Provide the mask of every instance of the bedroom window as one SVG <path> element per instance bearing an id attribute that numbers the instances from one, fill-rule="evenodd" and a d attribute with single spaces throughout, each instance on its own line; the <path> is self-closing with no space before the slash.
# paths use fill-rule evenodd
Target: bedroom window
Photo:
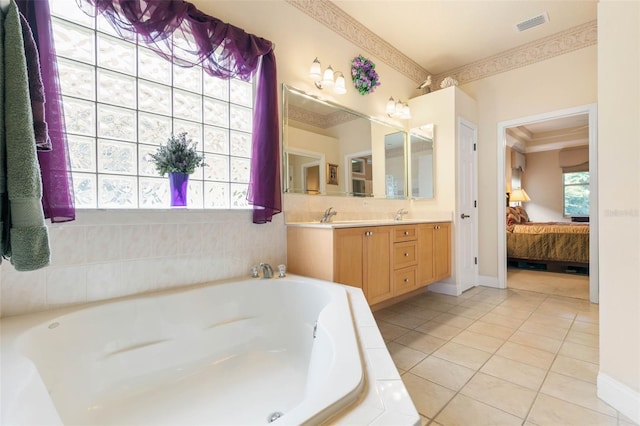
<path id="1" fill-rule="evenodd" d="M 167 208 L 169 204 L 169 182 L 167 177 L 160 177 L 146 157 L 172 134 L 186 132 L 204 154 L 207 167 L 197 169 L 189 178 L 188 202 L 189 208 L 228 209 L 249 209 L 246 199 L 250 174 L 254 87 L 252 83 L 234 79 L 224 80 L 209 76 L 201 67 L 183 68 L 169 62 L 142 45 L 121 39 L 102 16 L 95 18 L 87 16 L 71 1 L 56 0 L 50 2 L 74 185 L 76 208 Z"/>
<path id="2" fill-rule="evenodd" d="M 575 172 L 563 173 L 564 216 L 589 216 L 589 196 L 590 192 L 589 185 L 589 171 L 584 172 Z"/>

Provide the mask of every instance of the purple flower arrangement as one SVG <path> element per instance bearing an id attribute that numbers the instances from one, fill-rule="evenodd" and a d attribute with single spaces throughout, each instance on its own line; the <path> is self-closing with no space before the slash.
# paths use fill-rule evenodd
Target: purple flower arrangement
<path id="1" fill-rule="evenodd" d="M 373 92 L 377 86 L 380 86 L 379 76 L 375 70 L 375 64 L 361 55 L 359 55 L 353 59 L 351 65 L 351 74 L 354 86 L 358 90 L 361 95 L 366 95 Z"/>

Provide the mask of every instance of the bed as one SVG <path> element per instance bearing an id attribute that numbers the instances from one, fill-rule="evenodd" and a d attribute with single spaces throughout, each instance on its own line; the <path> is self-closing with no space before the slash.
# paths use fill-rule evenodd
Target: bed
<path id="1" fill-rule="evenodd" d="M 563 222 L 530 222 L 528 216 L 522 207 L 507 207 L 507 257 L 509 261 L 521 261 L 554 265 L 559 264 L 584 268 L 589 265 L 589 223 Z"/>

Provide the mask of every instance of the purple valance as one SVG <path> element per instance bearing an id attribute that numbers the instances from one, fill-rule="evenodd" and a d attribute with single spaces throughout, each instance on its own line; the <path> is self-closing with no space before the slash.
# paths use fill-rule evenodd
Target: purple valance
<path id="1" fill-rule="evenodd" d="M 279 156 L 279 129 L 276 63 L 272 42 L 248 33 L 238 27 L 225 23 L 198 10 L 193 4 L 180 0 L 77 0 L 88 14 L 101 13 L 124 39 L 132 39 L 136 36 L 155 52 L 178 65 L 187 67 L 200 64 L 209 75 L 225 79 L 238 78 L 248 82 L 252 75 L 256 75 L 257 91 L 254 110 L 251 178 L 248 199 L 254 206 L 254 223 L 270 222 L 273 215 L 281 211 Z"/>
<path id="2" fill-rule="evenodd" d="M 42 202 L 45 218 L 49 218 L 53 222 L 60 222 L 71 221 L 75 219 L 75 210 L 73 186 L 60 88 L 49 6 L 48 1 L 26 0 L 16 0 L 17 4 L 21 13 L 25 16 L 32 31 L 39 54 L 40 69 L 44 91 L 45 104 L 44 105 L 45 119 L 51 144 L 52 151 L 37 151 L 40 168 L 43 190 Z"/>

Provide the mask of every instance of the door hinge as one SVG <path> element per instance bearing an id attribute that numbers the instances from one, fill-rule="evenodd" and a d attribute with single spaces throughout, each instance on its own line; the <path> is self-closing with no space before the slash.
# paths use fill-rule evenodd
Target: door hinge
<path id="1" fill-rule="evenodd" d="M 474 200 L 474 208 L 477 208 L 477 200 Z"/>
<path id="2" fill-rule="evenodd" d="M 477 265 L 478 261 L 477 257 L 474 257 L 474 264 Z"/>
<path id="3" fill-rule="evenodd" d="M 473 146 L 473 150 L 476 151 L 476 143 L 474 143 Z"/>

